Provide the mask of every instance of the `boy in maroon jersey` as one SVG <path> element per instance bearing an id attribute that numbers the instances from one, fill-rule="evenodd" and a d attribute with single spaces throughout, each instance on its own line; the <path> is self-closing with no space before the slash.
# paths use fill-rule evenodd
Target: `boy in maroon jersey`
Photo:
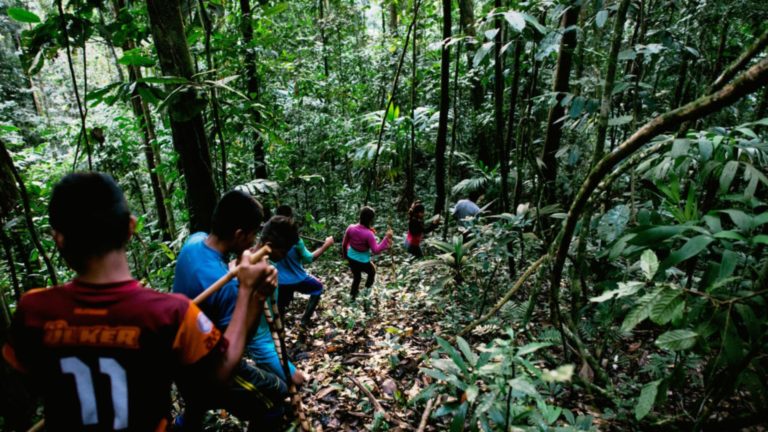
<path id="1" fill-rule="evenodd" d="M 171 381 L 175 379 L 193 386 L 223 387 L 241 359 L 246 335 L 259 317 L 265 299 L 275 289 L 276 271 L 264 261 L 252 266 L 246 258 L 238 268 L 239 292 L 232 320 L 223 335 L 190 300 L 182 296 L 165 294 L 144 288 L 130 274 L 125 247 L 134 231 L 136 219 L 131 215 L 122 192 L 110 177 L 97 173 L 77 173 L 66 176 L 55 186 L 50 203 L 49 214 L 56 244 L 64 258 L 77 274 L 75 279 L 61 286 L 29 291 L 21 300 L 15 314 L 8 342 L 3 348 L 3 356 L 14 368 L 28 373 L 43 397 L 47 430 L 163 430 L 169 414 Z"/>

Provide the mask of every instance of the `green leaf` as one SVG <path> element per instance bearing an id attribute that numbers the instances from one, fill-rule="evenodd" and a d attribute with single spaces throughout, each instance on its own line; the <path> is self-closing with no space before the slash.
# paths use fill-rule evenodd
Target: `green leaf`
<path id="1" fill-rule="evenodd" d="M 660 296 L 664 289 L 660 288 L 646 295 L 637 300 L 635 308 L 629 312 L 622 323 L 621 328 L 621 332 L 629 332 L 642 321 L 649 317 L 651 309 Z"/>
<path id="2" fill-rule="evenodd" d="M 739 254 L 731 250 L 724 250 L 722 257 L 718 276 L 718 280 L 722 280 L 727 278 L 731 276 L 739 262 Z"/>
<path id="3" fill-rule="evenodd" d="M 478 359 L 477 355 L 473 352 L 471 347 L 466 341 L 466 340 L 459 336 L 457 339 L 457 344 L 459 348 L 464 355 L 465 358 L 469 361 L 470 365 L 474 367 L 477 363 Z"/>
<path id="4" fill-rule="evenodd" d="M 650 313 L 650 319 L 657 324 L 662 325 L 667 323 L 672 320 L 675 315 L 675 312 L 679 304 L 682 303 L 681 290 L 668 288 L 663 290 L 658 299 L 652 305 Z"/>
<path id="5" fill-rule="evenodd" d="M 757 244 L 763 244 L 768 245 L 768 235 L 761 234 L 752 238 L 752 243 L 756 245 Z"/>
<path id="6" fill-rule="evenodd" d="M 679 329 L 666 332 L 659 336 L 655 342 L 658 347 L 666 350 L 675 351 L 687 350 L 693 347 L 696 343 L 698 335 L 697 333 L 690 330 Z"/>
<path id="7" fill-rule="evenodd" d="M 590 302 L 601 303 L 614 298 L 620 298 L 628 296 L 633 295 L 639 291 L 645 284 L 643 282 L 635 281 L 631 281 L 626 283 L 622 282 L 617 283 L 619 288 L 613 290 L 607 291 L 599 296 L 590 298 Z"/>
<path id="8" fill-rule="evenodd" d="M 466 415 L 468 410 L 468 406 L 467 402 L 463 402 L 455 412 L 453 420 L 450 427 L 450 432 L 463 432 L 465 427 L 465 423 Z"/>
<path id="9" fill-rule="evenodd" d="M 655 253 L 650 249 L 646 249 L 641 256 L 641 268 L 647 280 L 652 280 L 657 271 L 659 266 L 659 262 L 657 257 Z"/>
<path id="10" fill-rule="evenodd" d="M 714 241 L 714 237 L 707 235 L 699 235 L 688 240 L 680 249 L 676 250 L 669 255 L 660 266 L 661 269 L 665 270 L 697 255 L 705 249 L 710 243 Z"/>
<path id="11" fill-rule="evenodd" d="M 575 368 L 575 366 L 571 364 L 561 366 L 554 370 L 545 370 L 542 376 L 542 380 L 546 382 L 569 382 L 572 378 Z"/>
<path id="12" fill-rule="evenodd" d="M 687 231 L 691 227 L 678 225 L 671 225 L 669 226 L 652 226 L 637 232 L 635 236 L 627 242 L 631 244 L 642 246 L 648 246 L 655 245 L 669 238 Z"/>
<path id="13" fill-rule="evenodd" d="M 25 9 L 16 7 L 11 7 L 7 9 L 7 13 L 9 17 L 16 21 L 24 23 L 38 23 L 42 20 L 35 14 Z"/>
<path id="14" fill-rule="evenodd" d="M 155 60 L 135 52 L 127 51 L 118 61 L 119 64 L 130 66 L 151 67 L 155 65 Z"/>
<path id="15" fill-rule="evenodd" d="M 729 230 L 724 231 L 720 231 L 712 236 L 717 239 L 725 239 L 729 240 L 742 241 L 747 242 L 746 238 L 742 235 L 735 231 Z"/>
<path id="16" fill-rule="evenodd" d="M 516 354 L 518 356 L 523 356 L 534 352 L 542 348 L 552 346 L 552 343 L 546 342 L 534 342 L 525 345 L 519 348 Z"/>
<path id="17" fill-rule="evenodd" d="M 538 397 L 540 396 L 534 384 L 526 377 L 518 377 L 509 381 L 509 385 L 511 386 L 513 390 L 518 391 L 526 395 L 534 397 Z"/>
<path id="18" fill-rule="evenodd" d="M 524 18 L 527 23 L 528 23 L 536 29 L 538 33 L 543 34 L 547 33 L 547 29 L 539 23 L 539 21 L 534 17 L 526 13 L 522 12 L 521 14 Z"/>
<path id="19" fill-rule="evenodd" d="M 616 117 L 609 119 L 608 124 L 610 126 L 618 126 L 626 124 L 631 122 L 634 116 L 630 115 L 626 115 L 624 116 Z"/>
<path id="20" fill-rule="evenodd" d="M 651 410 L 655 402 L 657 396 L 659 384 L 661 383 L 661 380 L 657 380 L 646 384 L 643 388 L 635 406 L 635 419 L 640 420 L 646 416 Z"/>
<path id="21" fill-rule="evenodd" d="M 526 21 L 524 17 L 521 13 L 514 11 L 509 11 L 504 13 L 504 17 L 511 27 L 519 33 L 523 31 L 526 25 Z"/>
<path id="22" fill-rule="evenodd" d="M 6 133 L 19 131 L 20 129 L 14 126 L 10 125 L 8 125 L 0 124 L 0 134 L 4 134 Z"/>
<path id="23" fill-rule="evenodd" d="M 740 230 L 745 231 L 749 231 L 754 227 L 753 222 L 754 224 L 753 218 L 749 216 L 744 212 L 740 210 L 732 209 L 725 210 L 721 210 L 722 213 L 728 214 L 733 222 Z"/>
<path id="24" fill-rule="evenodd" d="M 739 167 L 739 161 L 728 161 L 722 171 L 719 181 L 720 185 L 720 193 L 726 193 L 730 187 L 734 179 Z"/>
<path id="25" fill-rule="evenodd" d="M 596 15 L 595 21 L 596 25 L 598 28 L 602 28 L 605 24 L 608 18 L 608 11 L 606 10 L 600 10 Z"/>
<path id="26" fill-rule="evenodd" d="M 461 355 L 449 342 L 439 337 L 436 337 L 438 344 L 442 347 L 445 352 L 459 368 L 463 372 L 467 374 L 468 368 Z"/>
<path id="27" fill-rule="evenodd" d="M 475 401 L 479 393 L 479 389 L 476 384 L 472 384 L 466 389 L 465 393 L 467 402 L 471 404 Z"/>

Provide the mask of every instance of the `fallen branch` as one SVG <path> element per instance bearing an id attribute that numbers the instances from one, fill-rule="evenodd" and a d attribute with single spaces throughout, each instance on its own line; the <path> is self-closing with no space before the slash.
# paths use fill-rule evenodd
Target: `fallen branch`
<path id="1" fill-rule="evenodd" d="M 384 409 L 380 402 L 376 398 L 361 382 L 351 375 L 347 375 L 347 378 L 355 384 L 366 396 L 374 407 L 374 413 L 379 412 L 388 423 L 397 423 L 400 428 L 405 429 L 413 429 L 410 425 L 394 417 Z"/>
<path id="2" fill-rule="evenodd" d="M 435 399 L 430 399 L 427 403 L 421 418 L 418 428 L 416 432 L 423 432 L 425 429 L 435 401 Z"/>

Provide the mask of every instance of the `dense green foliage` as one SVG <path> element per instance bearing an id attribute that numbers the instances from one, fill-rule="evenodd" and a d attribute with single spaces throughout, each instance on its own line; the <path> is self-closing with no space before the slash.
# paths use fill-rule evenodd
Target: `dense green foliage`
<path id="1" fill-rule="evenodd" d="M 3 231 L 0 294 L 4 330 L 22 292 L 71 277 L 48 235 L 46 205 L 54 182 L 70 170 L 100 170 L 117 178 L 140 221 L 137 240 L 129 244 L 133 270 L 147 285 L 166 291 L 171 284 L 175 256 L 200 211 L 190 177 L 211 181 L 218 195 L 234 187 L 247 189 L 269 207 L 288 203 L 298 210 L 306 235 L 339 237 L 365 202 L 379 210 L 378 227 L 392 225 L 405 232 L 405 209 L 416 198 L 439 210 L 472 192 L 482 193 L 487 212 L 460 235 L 453 223 L 431 236 L 427 259 L 398 272 L 397 287 L 424 290 L 438 301 L 442 333 L 435 336 L 436 351 L 423 354 L 420 375 L 432 381 L 408 404 L 419 411 L 427 400 L 438 398 L 432 424 L 453 430 L 551 430 L 644 429 L 713 430 L 758 424 L 768 409 L 768 39 L 768 11 L 763 0 L 625 0 L 455 1 L 450 39 L 443 40 L 443 2 L 419 0 L 288 1 L 158 0 L 180 5 L 185 39 L 194 69 L 192 76 L 164 76 L 166 61 L 157 50 L 158 24 L 151 25 L 147 2 L 120 0 L 0 0 L 0 222 Z M 202 121 L 203 171 L 190 168 L 176 126 Z M 442 50 L 450 50 L 449 99 L 441 105 L 441 61 Z M 448 120 L 447 146 L 441 153 L 438 136 L 441 109 Z M 448 203 L 435 202 L 444 182 Z M 435 167 L 437 158 L 446 158 L 445 173 Z"/>

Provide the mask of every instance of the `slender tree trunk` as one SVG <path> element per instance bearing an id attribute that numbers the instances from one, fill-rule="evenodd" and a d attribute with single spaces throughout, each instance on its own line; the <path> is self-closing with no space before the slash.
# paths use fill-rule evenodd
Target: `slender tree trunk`
<path id="1" fill-rule="evenodd" d="M 371 195 L 372 190 L 376 182 L 377 178 L 378 163 L 380 150 L 388 112 L 390 107 L 394 106 L 394 102 L 398 87 L 399 79 L 404 61 L 405 55 L 408 50 L 409 39 L 414 27 L 416 20 L 415 15 L 408 28 L 404 45 L 398 60 L 396 72 L 392 84 L 390 96 L 383 113 L 378 134 L 377 143 L 372 166 L 370 172 L 368 186 L 366 190 L 365 205 L 368 205 Z M 417 1 L 415 9 L 415 13 L 417 14 L 422 1 Z"/>
<path id="2" fill-rule="evenodd" d="M 447 165 L 447 171 L 446 182 L 448 191 L 452 189 L 453 164 L 457 139 L 457 133 L 459 126 L 459 122 L 460 116 L 459 112 L 460 88 L 458 84 L 462 43 L 460 41 L 457 45 L 453 83 L 453 117 L 451 129 L 451 142 Z M 443 240 L 447 239 L 448 223 L 449 215 L 447 206 L 445 206 L 443 216 L 444 223 L 443 234 Z"/>
<path id="3" fill-rule="evenodd" d="M 543 162 L 542 175 L 544 191 L 544 204 L 554 204 L 558 202 L 557 195 L 557 167 L 556 154 L 559 148 L 562 134 L 562 121 L 558 121 L 565 115 L 565 109 L 560 102 L 566 95 L 569 89 L 569 79 L 572 63 L 572 57 L 577 41 L 577 35 L 574 29 L 566 30 L 576 25 L 581 7 L 579 2 L 572 2 L 561 19 L 561 28 L 564 32 L 560 46 L 554 78 L 553 91 L 557 94 L 555 104 L 550 109 L 547 122 L 546 136 L 541 158 Z M 551 232 L 547 235 L 551 241 Z"/>
<path id="4" fill-rule="evenodd" d="M 158 224 L 163 240 L 169 241 L 175 233 L 175 228 L 169 219 L 170 211 L 166 205 L 163 185 L 163 181 L 157 171 L 159 155 L 154 146 L 156 136 L 149 109 L 136 89 L 130 99 L 132 110 L 142 130 L 143 146 L 144 154 L 147 165 L 158 220 Z M 135 85 L 142 77 L 141 69 L 137 66 L 128 66 L 129 80 Z M 125 7 L 124 0 L 116 0 L 113 4 L 115 17 Z M 135 42 L 127 38 L 121 48 L 125 51 L 135 49 Z M 114 50 L 114 46 L 111 40 L 107 40 L 108 45 Z"/>
<path id="5" fill-rule="evenodd" d="M 17 184 L 18 190 L 23 206 L 24 212 L 24 216 L 30 236 L 37 250 L 39 255 L 43 260 L 49 275 L 51 285 L 57 285 L 58 281 L 55 269 L 52 264 L 50 259 L 38 236 L 36 228 L 34 224 L 29 197 L 24 182 L 14 164 L 10 154 L 7 150 L 4 140 L 0 140 L 0 157 L 12 174 Z"/>
<path id="6" fill-rule="evenodd" d="M 250 0 L 239 0 L 242 18 L 241 26 L 241 30 L 245 47 L 244 56 L 244 62 L 247 85 L 248 96 L 251 100 L 250 110 L 254 123 L 257 125 L 262 122 L 262 115 L 259 109 L 254 105 L 259 101 L 260 90 L 259 77 L 256 64 L 256 56 L 252 46 L 253 42 L 252 9 L 251 9 Z M 265 155 L 264 142 L 261 135 L 254 126 L 252 138 L 253 142 L 254 174 L 255 178 L 262 178 L 264 179 L 268 177 Z M 325 50 L 324 36 L 323 38 L 323 49 Z M 322 6 L 323 0 L 319 0 Z M 326 63 L 326 74 L 327 72 L 327 61 Z"/>
<path id="7" fill-rule="evenodd" d="M 10 239 L 6 234 L 4 229 L 0 229 L 0 243 L 2 243 L 3 250 L 5 254 L 14 292 L 14 298 L 17 303 L 20 300 L 22 293 L 21 287 L 16 269 L 16 263 L 14 258 L 12 244 Z"/>
<path id="8" fill-rule="evenodd" d="M 437 140 L 435 151 L 435 167 L 436 197 L 434 214 L 441 214 L 445 206 L 446 199 L 445 182 L 445 157 L 447 134 L 448 112 L 450 99 L 449 95 L 450 75 L 449 77 L 450 57 L 450 47 L 446 45 L 451 35 L 451 14 L 452 0 L 442 0 L 443 14 L 443 30 L 442 34 L 443 42 L 441 54 L 441 69 L 439 117 Z"/>
<path id="9" fill-rule="evenodd" d="M 503 17 L 497 14 L 494 20 L 496 32 L 494 40 L 494 107 L 495 129 L 494 140 L 496 151 L 499 157 L 499 161 L 501 177 L 501 195 L 500 203 L 502 212 L 508 211 L 508 201 L 509 197 L 508 182 L 509 165 L 508 160 L 508 152 L 505 145 L 503 109 L 504 95 L 503 57 L 501 51 L 503 34 L 504 30 L 502 24 Z M 495 0 L 494 5 L 497 11 L 501 9 L 502 4 L 501 0 Z"/>
<path id="10" fill-rule="evenodd" d="M 722 71 L 724 60 L 724 55 L 727 42 L 727 37 L 730 23 L 730 19 L 724 19 L 722 25 L 719 41 L 718 49 L 711 79 L 713 82 L 716 78 Z"/>
<path id="11" fill-rule="evenodd" d="M 415 148 L 416 144 L 415 125 L 416 92 L 417 84 L 417 45 L 418 23 L 418 11 L 417 2 L 414 0 L 412 50 L 412 64 L 411 91 L 410 97 L 411 99 L 411 116 L 410 143 L 408 151 L 406 174 L 406 188 L 405 192 L 406 198 L 406 202 L 410 205 L 415 199 L 415 184 L 416 180 L 414 158 L 415 160 Z"/>
<path id="12" fill-rule="evenodd" d="M 187 189 L 190 231 L 207 231 L 210 227 L 210 219 L 217 200 L 217 193 L 213 181 L 210 154 L 202 117 L 200 113 L 185 116 L 180 114 L 187 107 L 195 105 L 196 95 L 190 92 L 184 92 L 169 108 L 171 112 L 171 126 L 174 146 L 179 154 Z M 151 31 L 163 74 L 171 76 L 179 76 L 189 79 L 193 76 L 193 67 L 184 31 L 179 0 L 147 0 Z"/>
<path id="13" fill-rule="evenodd" d="M 612 96 L 618 62 L 618 58 L 623 38 L 624 26 L 629 5 L 631 0 L 620 0 L 614 23 L 612 41 L 606 64 L 606 71 L 597 128 L 597 136 L 591 162 L 590 169 L 596 165 L 603 157 L 606 137 L 611 109 Z M 586 211 L 581 224 L 577 257 L 577 273 L 582 276 L 589 274 L 585 262 L 586 246 L 589 235 L 592 216 L 592 211 Z M 582 277 L 575 277 L 571 284 L 571 301 L 573 318 L 576 320 L 578 312 L 582 305 L 583 289 L 580 282 Z"/>
<path id="14" fill-rule="evenodd" d="M 465 44 L 466 48 L 467 69 L 466 75 L 470 76 L 471 89 L 470 92 L 470 99 L 473 109 L 478 110 L 482 107 L 484 96 L 484 89 L 480 78 L 473 71 L 474 67 L 473 60 L 477 48 L 474 9 L 474 0 L 459 0 L 460 23 L 462 31 L 465 35 L 470 37 Z"/>
<path id="15" fill-rule="evenodd" d="M 223 134 L 223 124 L 220 117 L 218 94 L 216 87 L 210 87 L 212 113 L 214 122 L 214 133 L 218 136 L 221 161 L 221 182 L 222 190 L 227 190 L 227 162 L 226 141 Z M 216 65 L 212 57 L 211 39 L 212 31 L 212 24 L 203 0 L 198 0 L 198 11 L 203 28 L 205 32 L 204 44 L 205 48 L 206 66 L 211 75 L 210 79 L 215 80 L 217 76 Z"/>

